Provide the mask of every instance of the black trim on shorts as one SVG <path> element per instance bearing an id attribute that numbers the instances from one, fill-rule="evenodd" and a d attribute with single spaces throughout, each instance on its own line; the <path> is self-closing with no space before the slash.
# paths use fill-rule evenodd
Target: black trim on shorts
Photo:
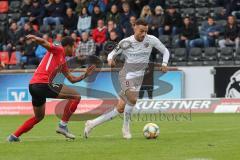
<path id="1" fill-rule="evenodd" d="M 46 98 L 57 98 L 63 86 L 62 84 L 52 83 L 37 83 L 35 84 L 29 84 L 29 91 L 32 97 L 32 102 L 33 106 L 37 107 L 41 107 L 42 105 L 46 103 Z"/>

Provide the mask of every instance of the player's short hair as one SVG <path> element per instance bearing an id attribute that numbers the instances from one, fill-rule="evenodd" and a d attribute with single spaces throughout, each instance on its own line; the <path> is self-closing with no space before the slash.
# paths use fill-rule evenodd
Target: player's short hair
<path id="1" fill-rule="evenodd" d="M 146 22 L 147 21 L 142 18 L 138 18 L 140 19 L 137 19 L 135 25 L 140 25 L 147 26 L 149 24 Z"/>
<path id="2" fill-rule="evenodd" d="M 68 45 L 73 46 L 74 44 L 74 39 L 72 37 L 68 36 L 67 36 L 63 38 L 61 42 L 61 45 L 64 47 Z"/>

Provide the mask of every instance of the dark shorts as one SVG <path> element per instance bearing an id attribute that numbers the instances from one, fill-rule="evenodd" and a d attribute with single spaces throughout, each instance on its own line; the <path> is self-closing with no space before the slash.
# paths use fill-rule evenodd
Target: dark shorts
<path id="1" fill-rule="evenodd" d="M 29 87 L 29 91 L 32 97 L 32 102 L 33 106 L 37 107 L 41 107 L 42 105 L 46 103 L 46 98 L 57 98 L 63 86 L 62 84 L 52 83 L 49 84 L 45 83 L 38 83 L 34 84 L 30 84 Z"/>

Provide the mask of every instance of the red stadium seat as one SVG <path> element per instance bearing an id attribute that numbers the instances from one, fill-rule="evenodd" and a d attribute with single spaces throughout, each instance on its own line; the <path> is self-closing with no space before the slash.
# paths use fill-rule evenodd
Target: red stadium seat
<path id="1" fill-rule="evenodd" d="M 0 57 L 1 61 L 5 63 L 5 64 L 9 64 L 9 56 L 8 52 L 0 52 Z"/>
<path id="2" fill-rule="evenodd" d="M 8 2 L 9 1 L 0 1 L 0 13 L 4 13 L 8 12 L 9 7 Z"/>
<path id="3" fill-rule="evenodd" d="M 9 63 L 9 65 L 16 65 L 17 63 L 16 53 L 14 51 L 11 55 Z"/>
<path id="4" fill-rule="evenodd" d="M 34 30 L 34 31 L 38 32 L 39 30 L 39 26 L 37 25 L 32 25 L 32 26 Z"/>

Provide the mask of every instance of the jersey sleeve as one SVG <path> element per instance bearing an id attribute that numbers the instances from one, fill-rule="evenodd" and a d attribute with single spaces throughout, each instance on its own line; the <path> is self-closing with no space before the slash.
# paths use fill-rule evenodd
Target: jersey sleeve
<path id="1" fill-rule="evenodd" d="M 123 42 L 121 41 L 120 41 L 117 46 L 113 49 L 113 51 L 109 53 L 107 60 L 111 60 L 115 58 L 118 54 L 121 54 L 123 50 L 120 44 Z"/>
<path id="2" fill-rule="evenodd" d="M 57 54 L 62 52 L 63 50 L 63 49 L 60 45 L 52 44 L 51 42 L 50 47 L 50 49 L 48 51 L 54 54 Z"/>
<path id="3" fill-rule="evenodd" d="M 66 73 L 70 70 L 69 69 L 67 65 L 67 62 L 65 60 L 64 63 L 62 65 L 61 71 L 62 73 Z"/>
<path id="4" fill-rule="evenodd" d="M 170 55 L 169 51 L 162 43 L 159 39 L 153 36 L 152 37 L 152 43 L 153 47 L 154 47 L 163 54 L 163 61 L 162 63 L 167 65 L 169 60 Z"/>

